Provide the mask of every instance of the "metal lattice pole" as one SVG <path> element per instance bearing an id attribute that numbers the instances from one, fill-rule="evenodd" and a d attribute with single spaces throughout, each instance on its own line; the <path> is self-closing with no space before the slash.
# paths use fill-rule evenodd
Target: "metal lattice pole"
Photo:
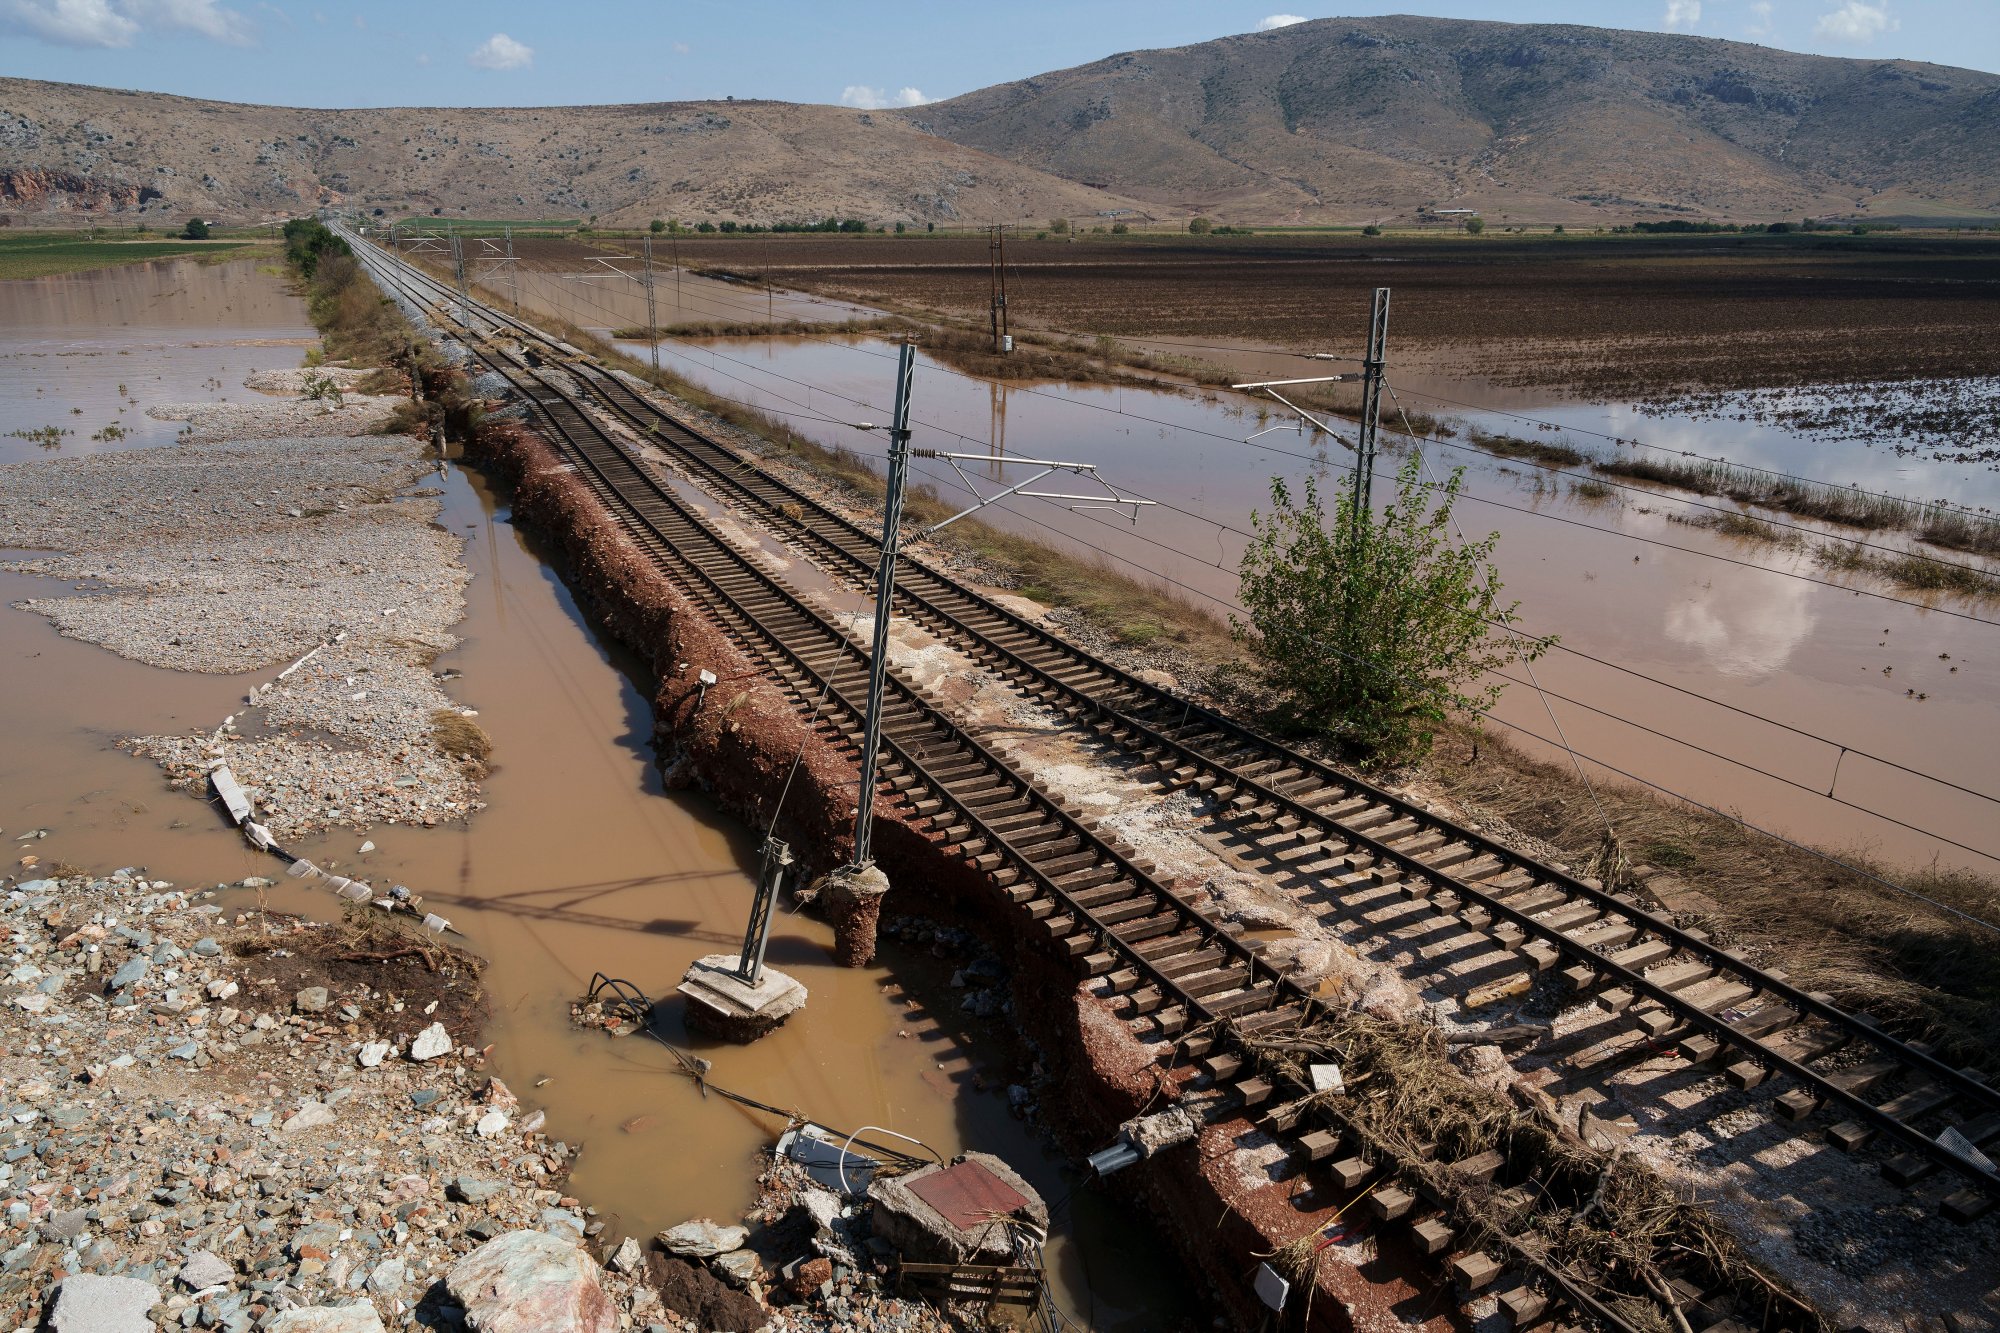
<path id="1" fill-rule="evenodd" d="M 652 372 L 655 380 L 659 378 L 659 332 L 656 308 L 652 239 L 648 234 L 644 239 L 645 286 L 647 313 L 647 331 L 651 357 Z"/>
<path id="2" fill-rule="evenodd" d="M 764 968 L 764 959 L 774 911 L 786 873 L 793 863 L 788 843 L 770 836 L 762 845 L 763 858 L 750 917 L 739 962 L 737 977 L 754 988 L 762 982 Z"/>
<path id="3" fill-rule="evenodd" d="M 1364 364 L 1364 385 L 1353 492 L 1353 507 L 1357 533 L 1371 510 L 1373 478 L 1384 369 L 1390 296 L 1390 288 L 1379 288 L 1374 291 L 1367 352 Z"/>
<path id="4" fill-rule="evenodd" d="M 872 860 L 872 820 L 882 706 L 889 657 L 888 643 L 895 582 L 895 565 L 899 548 L 899 530 L 907 479 L 910 433 L 907 425 L 916 348 L 907 342 L 899 349 L 893 419 L 889 432 L 888 477 L 882 541 L 875 587 L 875 612 L 855 826 L 853 864 L 866 867 Z"/>

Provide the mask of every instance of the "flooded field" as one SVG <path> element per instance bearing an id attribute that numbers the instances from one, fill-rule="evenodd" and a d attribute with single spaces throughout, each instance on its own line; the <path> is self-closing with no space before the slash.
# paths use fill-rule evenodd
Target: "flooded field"
<path id="1" fill-rule="evenodd" d="M 156 403 L 242 400 L 256 396 L 241 383 L 250 371 L 297 366 L 314 333 L 298 300 L 279 281 L 247 260 L 211 265 L 187 258 L 0 283 L 0 463 L 41 456 L 51 448 L 69 455 L 171 442 L 180 424 L 148 418 L 145 408 Z"/>
<path id="2" fill-rule="evenodd" d="M 734 1216 L 754 1194 L 757 1157 L 783 1124 L 698 1091 L 657 1044 L 573 1031 L 567 1009 L 600 970 L 667 997 L 689 961 L 739 944 L 750 893 L 751 835 L 696 796 L 662 792 L 651 752 L 648 688 L 632 660 L 595 634 L 560 581 L 479 476 L 446 466 L 440 524 L 466 540 L 464 562 L 472 574 L 461 646 L 435 664 L 462 674 L 447 686 L 495 740 L 484 811 L 466 824 L 370 830 L 376 849 L 362 856 L 363 835 L 340 829 L 292 848 L 325 866 L 411 886 L 487 959 L 495 1071 L 547 1115 L 550 1134 L 585 1146 L 571 1189 L 620 1231 L 643 1235 L 694 1215 Z M 967 1030 L 948 984 L 952 963 L 887 941 L 877 967 L 855 971 L 831 966 L 828 930 L 818 920 L 785 913 L 774 930 L 768 957 L 810 988 L 809 1009 L 755 1048 L 712 1048 L 668 1023 L 668 1034 L 713 1058 L 715 1083 L 847 1130 L 874 1123 L 923 1139 L 944 1154 L 974 1146 L 1005 1156 L 1060 1207 L 1051 1259 L 1072 1308 L 1094 1307 L 1107 1329 L 1178 1305 L 1181 1292 L 1140 1231 L 1091 1192 L 1071 1194 L 1069 1171 L 1009 1109 L 1000 1057 Z M 0 824 L 9 840 L 38 827 L 49 835 L 24 845 L 44 870 L 64 862 L 97 869 L 136 863 L 182 885 L 275 874 L 275 863 L 250 851 L 216 810 L 167 789 L 156 766 L 116 749 L 121 735 L 212 729 L 269 670 L 238 678 L 157 671 L 69 639 L 12 602 L 65 590 L 45 579 L 0 575 L 0 656 L 10 667 L 0 713 L 12 760 L 0 773 Z M 66 295 L 70 332 L 145 387 L 128 418 L 154 402 L 238 393 L 249 368 L 244 328 L 267 340 L 255 365 L 296 365 L 308 335 L 297 303 L 272 276 L 225 264 L 185 275 L 193 326 L 176 331 L 159 275 L 128 268 Z M 0 360 L 0 417 L 11 429 L 26 402 L 41 406 L 21 366 L 38 366 L 34 335 L 9 333 L 19 357 Z M 332 904 L 283 881 L 264 895 L 273 907 L 324 916 Z M 94 370 L 66 378 L 59 403 L 94 402 Z M 220 326 L 209 319 L 249 309 L 264 322 Z M 936 1013 L 903 994 L 912 985 L 941 1008 Z M 25 299 L 0 284 L 0 304 Z"/>

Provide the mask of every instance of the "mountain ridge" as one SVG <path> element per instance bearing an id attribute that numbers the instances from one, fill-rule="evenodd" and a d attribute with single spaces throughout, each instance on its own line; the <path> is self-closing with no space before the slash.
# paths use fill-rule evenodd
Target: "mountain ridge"
<path id="1" fill-rule="evenodd" d="M 915 108 L 875 111 L 769 101 L 682 102 L 527 108 L 292 109 L 0 77 L 0 209 L 34 218 L 69 214 L 267 218 L 324 205 L 490 217 L 590 216 L 624 226 L 656 216 L 766 223 L 837 215 L 924 225 L 1121 216 L 1172 222 L 1200 212 L 1224 221 L 1263 224 L 1393 222 L 1448 208 L 1476 208 L 1492 220 L 1599 224 L 1653 217 L 2000 215 L 2000 75 L 1900 60 L 1820 57 L 1712 38 L 1563 25 L 1390 16 L 1322 19 L 1175 48 L 1129 51 Z"/>

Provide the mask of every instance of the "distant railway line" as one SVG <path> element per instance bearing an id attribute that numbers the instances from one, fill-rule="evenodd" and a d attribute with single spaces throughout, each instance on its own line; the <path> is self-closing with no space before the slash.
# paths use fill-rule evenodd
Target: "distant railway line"
<path id="1" fill-rule="evenodd" d="M 1194 789 L 1273 866 L 1316 883 L 1324 902 L 1392 896 L 1460 942 L 1468 964 L 1439 979 L 1471 1006 L 1519 993 L 1556 970 L 1653 1041 L 1718 1067 L 1740 1088 L 1784 1079 L 1776 1111 L 1793 1121 L 1830 1120 L 1829 1139 L 1845 1151 L 1890 1144 L 1883 1172 L 1955 1220 L 1974 1220 L 2000 1198 L 2000 1175 L 1937 1137 L 1948 1125 L 1973 1146 L 2000 1140 L 2000 1092 L 1945 1062 L 1603 887 L 1520 853 L 1134 677 L 941 574 L 905 560 L 895 608 L 1017 690 L 1058 713 L 1161 790 Z M 1307 1090 L 1255 1072 L 1253 1044 L 1332 1015 L 1227 926 L 1211 921 L 1053 795 L 959 728 L 931 698 L 891 673 L 882 780 L 939 844 L 988 872 L 1021 911 L 1167 1061 L 1198 1063 L 1238 1110 L 1295 1103 Z M 868 655 L 838 624 L 709 529 L 599 418 L 607 418 L 667 452 L 699 485 L 749 513 L 840 578 L 864 583 L 874 567 L 877 538 L 657 405 L 625 378 L 507 314 L 463 299 L 439 280 L 355 239 L 355 249 L 378 281 L 427 307 L 528 402 L 631 538 L 750 655 L 834 743 L 857 750 Z M 1502 1277 L 1502 1309 L 1521 1326 L 1553 1319 L 1630 1329 L 1606 1293 L 1659 1306 L 1661 1318 L 1705 1310 L 1704 1324 L 1789 1329 L 1816 1323 L 1805 1308 L 1739 1290 L 1689 1258 L 1676 1295 L 1579 1284 L 1501 1240 L 1486 1240 L 1494 1261 L 1477 1285 Z M 1380 1222 L 1408 1227 L 1425 1253 L 1452 1251 L 1455 1200 L 1420 1182 L 1422 1168 L 1322 1098 L 1281 1129 L 1300 1169 L 1327 1171 L 1346 1189 L 1366 1188 Z M 1534 1164 L 1501 1160 L 1467 1169 L 1512 1185 L 1533 1174 Z M 478 326 L 540 350 L 533 365 Z M 1546 1207 L 1582 1207 L 1546 1182 Z"/>

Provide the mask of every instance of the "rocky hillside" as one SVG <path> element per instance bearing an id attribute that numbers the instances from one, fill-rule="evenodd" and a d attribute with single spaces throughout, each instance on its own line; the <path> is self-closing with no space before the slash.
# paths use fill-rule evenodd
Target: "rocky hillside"
<path id="1" fill-rule="evenodd" d="M 771 222 L 837 215 L 923 223 L 1041 218 L 1134 204 L 923 132 L 891 114 L 770 102 L 674 103 L 559 108 L 307 110 L 226 103 L 17 79 L 0 79 L 0 213 L 35 215 L 88 213 L 167 220 L 191 215 L 239 220 L 290 216 L 319 204 L 488 218 L 588 218 L 627 224 L 658 216 Z"/>
<path id="2" fill-rule="evenodd" d="M 1130 53 L 897 114 L 939 135 L 1057 175 L 1132 194 L 1169 213 L 1205 209 L 1220 216 L 1311 221 L 1408 214 L 1420 206 L 1481 208 L 1488 216 L 1560 221 L 1607 215 L 1798 216 L 1803 214 L 2000 212 L 2000 76 L 1904 61 L 1825 58 L 1706 38 L 1581 27 L 1394 17 L 1321 20 L 1174 49 Z"/>
<path id="3" fill-rule="evenodd" d="M 673 103 L 559 108 L 296 110 L 0 78 L 0 210 L 30 216 L 69 213 L 260 218 L 327 204 L 479 217 L 793 221 L 833 214 L 888 221 L 961 223 L 1114 213 L 1178 220 L 1196 212 L 1249 223 L 1405 220 L 1426 209 L 1477 208 L 1494 220 L 1602 222 L 1644 217 L 1951 216 L 2000 214 L 2000 76 L 1897 60 L 1836 60 L 1705 38 L 1580 27 L 1394 17 L 1320 20 L 1181 48 L 1135 52 L 914 109 L 876 112 L 770 102 Z"/>

